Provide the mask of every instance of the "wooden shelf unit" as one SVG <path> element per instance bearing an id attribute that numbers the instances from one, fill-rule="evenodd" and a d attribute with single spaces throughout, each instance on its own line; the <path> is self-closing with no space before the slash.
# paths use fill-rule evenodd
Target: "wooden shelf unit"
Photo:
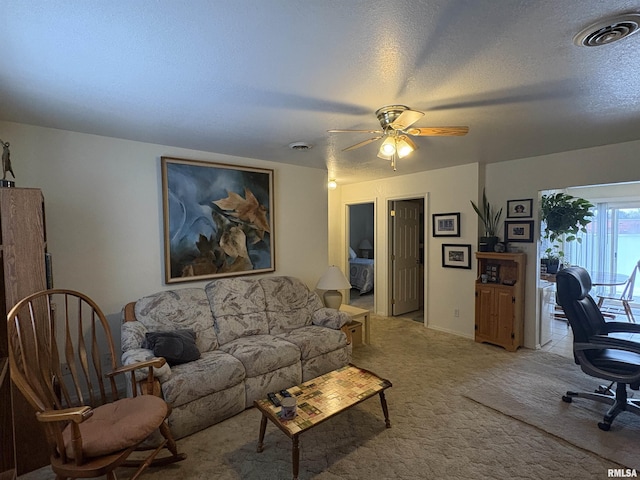
<path id="1" fill-rule="evenodd" d="M 524 342 L 524 294 L 526 254 L 522 253 L 509 253 L 475 252 L 478 265 L 478 275 L 475 288 L 475 340 L 501 346 L 510 351 L 516 351 Z M 495 281 L 482 282 L 481 275 L 487 273 L 494 274 Z"/>
<path id="2" fill-rule="evenodd" d="M 45 264 L 46 242 L 43 195 L 39 189 L 23 188 L 0 188 L 0 309 L 3 313 L 5 320 L 0 323 L 0 480 L 9 479 L 38 468 L 49 463 L 49 454 L 43 430 L 36 420 L 34 411 L 11 381 L 8 365 L 8 341 L 6 315 L 17 302 L 28 295 L 46 288 L 46 268 Z"/>

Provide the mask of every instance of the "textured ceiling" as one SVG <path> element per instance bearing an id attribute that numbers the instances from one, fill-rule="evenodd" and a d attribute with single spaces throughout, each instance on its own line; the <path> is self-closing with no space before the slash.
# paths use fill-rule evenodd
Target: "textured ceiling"
<path id="1" fill-rule="evenodd" d="M 421 1 L 355 0 L 277 0 L 193 1 L 156 0 L 68 1 L 0 0 L 3 21 L 0 30 L 0 119 L 16 122 L 325 169 L 342 184 L 474 162 L 494 162 L 640 139 L 640 33 L 610 45 L 592 48 L 574 46 L 573 36 L 589 24 L 619 13 L 640 12 L 640 1 L 562 0 L 425 0 Z M 395 174 L 387 162 L 376 157 L 378 141 L 347 153 L 341 150 L 372 136 L 365 133 L 327 134 L 328 129 L 374 129 L 380 127 L 374 113 L 381 106 L 400 103 L 426 113 L 416 126 L 470 126 L 465 137 L 422 137 L 415 140 L 420 149 L 399 162 Z M 295 141 L 309 142 L 314 148 L 301 152 L 287 148 Z"/>

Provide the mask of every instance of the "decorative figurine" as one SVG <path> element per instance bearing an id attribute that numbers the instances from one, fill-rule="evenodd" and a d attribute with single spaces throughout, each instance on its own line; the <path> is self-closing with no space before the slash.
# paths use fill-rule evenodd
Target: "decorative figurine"
<path id="1" fill-rule="evenodd" d="M 7 172 L 11 173 L 12 176 L 15 180 L 15 175 L 12 169 L 10 157 L 10 149 L 9 151 L 10 144 L 9 142 L 5 142 L 0 139 L 0 144 L 2 144 L 3 149 L 2 156 L 2 160 L 3 176 L 0 182 L 1 187 L 15 187 L 15 181 L 6 180 Z"/>

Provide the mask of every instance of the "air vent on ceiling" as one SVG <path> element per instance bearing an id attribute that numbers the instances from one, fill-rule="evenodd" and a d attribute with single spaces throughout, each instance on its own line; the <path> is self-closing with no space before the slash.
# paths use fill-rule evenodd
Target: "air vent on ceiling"
<path id="1" fill-rule="evenodd" d="M 591 25 L 585 28 L 574 37 L 574 43 L 579 46 L 599 46 L 613 43 L 629 36 L 637 32 L 640 27 L 640 14 L 626 14 L 603 20 Z"/>
<path id="2" fill-rule="evenodd" d="M 292 150 L 301 151 L 308 150 L 312 148 L 313 147 L 309 144 L 305 142 L 294 142 L 288 145 Z"/>

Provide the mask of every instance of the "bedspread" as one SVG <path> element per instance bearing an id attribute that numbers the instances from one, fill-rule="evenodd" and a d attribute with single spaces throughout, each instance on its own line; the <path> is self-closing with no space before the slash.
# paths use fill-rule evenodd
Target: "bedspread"
<path id="1" fill-rule="evenodd" d="M 353 288 L 356 288 L 360 290 L 360 295 L 367 293 L 373 290 L 374 286 L 374 259 L 358 258 L 350 259 L 350 282 Z"/>

